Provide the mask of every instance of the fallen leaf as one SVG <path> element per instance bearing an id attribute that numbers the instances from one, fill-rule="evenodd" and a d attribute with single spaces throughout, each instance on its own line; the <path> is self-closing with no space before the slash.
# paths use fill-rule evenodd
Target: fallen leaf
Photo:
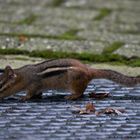
<path id="1" fill-rule="evenodd" d="M 19 39 L 20 42 L 24 42 L 28 40 L 28 37 L 24 36 L 25 35 L 21 35 L 20 34 Z"/>
<path id="2" fill-rule="evenodd" d="M 95 107 L 93 103 L 87 103 L 86 106 L 86 112 L 95 112 Z"/>
<path id="3" fill-rule="evenodd" d="M 98 99 L 103 99 L 107 97 L 109 97 L 109 93 L 97 93 L 91 92 L 93 93 L 89 93 L 89 97 L 91 98 Z"/>
<path id="4" fill-rule="evenodd" d="M 82 114 L 80 115 L 84 114 L 88 114 L 95 113 L 95 107 L 93 103 L 87 103 L 85 107 L 86 108 L 79 108 L 75 107 L 76 110 L 72 111 L 74 114 Z"/>
<path id="5" fill-rule="evenodd" d="M 81 109 L 79 112 L 79 114 L 89 114 L 86 110 L 82 109 L 84 110 Z"/>
<path id="6" fill-rule="evenodd" d="M 111 107 L 107 108 L 106 108 L 100 111 L 94 113 L 97 115 L 97 116 L 101 114 L 108 114 L 121 115 L 126 111 L 122 109 L 109 108 Z"/>

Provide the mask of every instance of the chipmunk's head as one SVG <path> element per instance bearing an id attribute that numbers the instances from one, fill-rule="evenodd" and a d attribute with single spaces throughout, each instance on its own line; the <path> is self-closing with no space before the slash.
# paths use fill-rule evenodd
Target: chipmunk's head
<path id="1" fill-rule="evenodd" d="M 3 73 L 0 75 L 0 98 L 3 92 L 4 93 L 5 91 L 9 92 L 7 90 L 11 88 L 14 83 L 15 83 L 17 76 L 14 71 L 10 66 L 6 66 L 6 68 L 5 68 Z"/>

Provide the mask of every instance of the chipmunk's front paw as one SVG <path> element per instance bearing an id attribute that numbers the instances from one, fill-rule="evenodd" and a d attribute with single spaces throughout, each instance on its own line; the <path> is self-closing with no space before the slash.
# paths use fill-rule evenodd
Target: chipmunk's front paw
<path id="1" fill-rule="evenodd" d="M 30 99 L 28 96 L 22 96 L 20 100 L 21 101 L 26 101 Z"/>
<path id="2" fill-rule="evenodd" d="M 68 95 L 70 96 L 65 96 L 65 99 L 70 100 L 76 100 L 80 97 L 79 96 L 73 95 Z"/>

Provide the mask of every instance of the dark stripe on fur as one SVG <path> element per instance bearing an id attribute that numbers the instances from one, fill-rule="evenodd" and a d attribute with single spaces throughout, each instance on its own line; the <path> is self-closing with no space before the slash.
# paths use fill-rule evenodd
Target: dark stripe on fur
<path id="1" fill-rule="evenodd" d="M 43 71 L 50 68 L 66 67 L 68 67 L 73 66 L 71 61 L 68 59 L 54 59 L 46 61 L 45 61 L 41 63 L 34 65 L 37 66 L 40 71 Z"/>
<path id="2" fill-rule="evenodd" d="M 45 63 L 50 62 L 58 59 L 49 59 L 47 60 L 46 60 L 41 63 L 35 64 L 35 66 L 41 65 Z"/>
<path id="3" fill-rule="evenodd" d="M 44 71 L 45 69 L 56 68 L 60 68 L 67 67 L 67 68 L 71 66 L 70 64 L 64 65 L 60 65 L 56 64 L 56 65 L 49 66 L 46 68 L 42 70 Z"/>
<path id="4" fill-rule="evenodd" d="M 63 74 L 67 72 L 67 69 L 62 69 L 64 70 L 57 70 L 48 72 L 41 75 L 39 75 L 43 78 L 51 77 L 56 76 Z"/>

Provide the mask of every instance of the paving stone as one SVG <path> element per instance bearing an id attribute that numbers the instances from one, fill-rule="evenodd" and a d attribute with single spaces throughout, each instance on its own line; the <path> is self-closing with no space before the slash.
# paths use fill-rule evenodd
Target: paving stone
<path id="1" fill-rule="evenodd" d="M 76 41 L 66 40 L 59 40 L 49 39 L 35 38 L 31 38 L 24 42 L 23 43 L 19 41 L 19 39 L 15 37 L 1 37 L 0 42 L 1 46 L 0 47 L 4 49 L 5 48 L 17 48 L 30 51 L 37 50 L 51 50 L 55 51 L 72 52 L 79 52 L 77 53 L 85 52 L 89 52 L 95 54 L 95 53 L 99 54 L 102 53 L 102 52 L 104 48 L 107 44 L 107 43 L 98 42 L 88 41 L 82 41 L 74 40 Z"/>
<path id="2" fill-rule="evenodd" d="M 76 9 L 55 8 L 43 8 L 41 7 L 29 9 L 28 7 L 24 8 L 22 7 L 18 9 L 15 8 L 16 10 L 13 15 L 9 14 L 9 12 L 6 13 L 6 12 L 0 14 L 0 22 L 18 23 L 19 24 L 27 18 L 30 18 L 30 16 L 35 16 L 35 20 L 32 24 L 38 25 L 38 26 L 40 25 L 44 27 L 47 25 L 51 27 L 53 24 L 54 28 L 58 27 L 62 28 L 69 27 L 70 29 L 73 28 L 83 28 L 88 25 L 88 23 L 94 19 L 99 13 L 97 10 L 83 10 L 83 11 Z M 53 16 L 53 21 L 52 19 Z M 18 26 L 20 25 L 15 25 Z M 21 24 L 23 24 L 22 22 Z M 25 22 L 24 24 L 26 24 Z M 27 26 L 26 28 L 28 28 Z"/>
<path id="3" fill-rule="evenodd" d="M 115 2 L 112 0 L 105 0 L 107 1 L 101 0 L 97 0 L 99 1 L 93 0 L 80 0 L 82 1 L 78 0 L 80 1 L 74 0 L 67 0 L 64 4 L 64 6 L 69 7 L 75 7 L 90 8 L 102 8 L 117 9 L 124 9 L 136 11 L 139 11 L 140 2 L 138 0 L 134 1 L 130 0 L 123 0 L 125 1 L 118 0 Z M 133 8 L 134 7 L 136 8 Z"/>
<path id="4" fill-rule="evenodd" d="M 114 20 L 117 22 L 118 22 L 129 24 L 133 24 L 131 23 L 136 24 L 138 24 L 139 26 L 140 20 L 138 17 L 139 16 L 139 12 L 131 11 L 125 11 L 121 10 L 123 11 L 114 11 L 104 19 L 108 19 L 109 21 L 109 19 Z"/>
<path id="5" fill-rule="evenodd" d="M 0 26 L 0 31 L 1 33 L 14 34 L 24 34 L 39 35 L 37 36 L 42 35 L 48 35 L 52 36 L 50 35 L 56 36 L 60 35 L 67 31 L 69 29 L 62 27 L 58 27 L 60 28 L 53 26 L 55 27 L 45 26 L 40 26 L 24 25 L 8 24 L 8 25 L 4 23 L 1 23 Z"/>
<path id="6" fill-rule="evenodd" d="M 44 11 L 44 15 L 41 10 L 41 12 L 37 11 L 36 15 L 37 14 L 39 14 L 42 15 L 38 17 L 38 19 L 32 24 L 38 25 L 43 24 L 43 25 L 47 24 L 48 25 L 52 25 L 60 27 L 68 27 L 70 29 L 83 29 L 85 28 L 90 24 L 94 25 L 93 24 L 92 20 L 99 14 L 99 12 L 95 10 L 81 10 L 83 11 L 76 9 L 68 9 L 58 8 L 54 9 L 49 9 Z M 54 18 L 52 21 L 52 17 Z M 96 26 L 95 24 L 94 26 Z"/>
<path id="7" fill-rule="evenodd" d="M 129 34 L 135 35 L 139 35 L 140 30 L 139 25 L 138 23 L 132 23 L 126 22 L 128 23 L 119 22 L 116 20 L 110 18 L 106 18 L 106 19 L 102 21 L 102 22 L 98 24 L 99 25 L 95 27 L 98 29 L 100 33 L 100 31 L 105 32 L 111 32 L 112 34 L 116 34 L 120 33 L 121 36 Z M 94 27 L 96 26 L 90 26 L 92 27 L 88 26 L 91 28 L 96 28 Z M 89 29 L 88 27 L 87 29 Z"/>
<path id="8" fill-rule="evenodd" d="M 128 58 L 135 57 L 140 57 L 140 52 L 139 54 L 140 50 L 140 45 L 134 44 L 125 44 L 125 45 L 114 52 L 116 54 L 122 55 L 128 57 Z"/>
<path id="9" fill-rule="evenodd" d="M 64 33 L 73 29 L 77 31 L 76 35 L 86 40 L 86 41 L 82 42 L 76 41 L 61 41 L 57 41 L 49 39 L 44 39 L 46 43 L 44 43 L 41 38 L 39 44 L 39 39 L 33 38 L 31 39 L 32 41 L 27 41 L 23 46 L 31 46 L 29 45 L 36 46 L 31 48 L 38 49 L 42 48 L 56 50 L 64 50 L 82 52 L 87 50 L 87 52 L 95 50 L 94 52 L 100 54 L 105 46 L 111 43 L 118 41 L 124 42 L 130 46 L 139 46 L 140 35 L 139 34 L 140 29 L 139 26 L 140 21 L 138 17 L 139 15 L 139 6 L 140 4 L 138 0 L 132 1 L 134 0 L 123 0 L 125 1 L 118 0 L 115 2 L 112 0 L 108 0 L 105 2 L 102 0 L 97 1 L 93 0 L 86 0 L 88 1 L 82 0 L 77 1 L 75 0 L 71 0 L 63 1 L 60 6 L 56 7 L 50 6 L 53 2 L 49 0 L 42 0 L 41 2 L 30 0 L 29 1 L 25 0 L 24 2 L 13 0 L 15 1 L 7 0 L 5 2 L 1 1 L 0 4 L 0 33 L 2 34 L 6 33 L 15 34 L 13 33 L 20 34 L 27 34 L 49 36 L 58 36 Z M 14 47 L 21 46 L 16 37 L 15 41 L 9 41 L 9 39 L 2 39 L 1 47 Z M 111 13 L 102 19 L 98 21 L 93 20 L 100 14 L 102 8 L 111 9 Z M 18 24 L 26 19 L 30 18 L 30 16 L 35 16 L 35 20 L 29 25 L 25 23 Z M 72 46 L 71 50 L 69 46 Z M 37 47 L 37 45 L 40 46 L 42 47 Z M 34 42 L 33 40 L 38 40 Z M 77 50 L 77 46 L 79 47 Z"/>
<path id="10" fill-rule="evenodd" d="M 83 30 L 85 31 L 79 31 L 78 36 L 85 38 L 88 40 L 97 40 L 110 42 L 110 43 L 118 41 L 124 42 L 125 43 L 138 44 L 140 43 L 139 39 L 140 41 L 140 35 L 128 34 L 130 33 L 126 34 L 116 33 L 110 32 L 103 30 L 104 31 L 100 30 L 102 31 L 96 30 L 98 31 Z"/>
<path id="11" fill-rule="evenodd" d="M 30 47 L 30 50 L 43 50 L 43 49 L 56 51 L 71 52 L 79 52 L 77 53 L 86 52 L 95 53 L 100 54 L 104 48 L 105 46 L 105 42 L 104 44 L 99 42 L 85 41 L 73 41 L 57 40 L 42 40 L 42 44 L 41 45 L 41 40 L 39 39 L 40 40 L 31 39 L 30 42 L 26 43 L 25 46 L 21 47 L 24 49 L 29 49 Z M 33 46 L 31 49 L 30 46 Z"/>

